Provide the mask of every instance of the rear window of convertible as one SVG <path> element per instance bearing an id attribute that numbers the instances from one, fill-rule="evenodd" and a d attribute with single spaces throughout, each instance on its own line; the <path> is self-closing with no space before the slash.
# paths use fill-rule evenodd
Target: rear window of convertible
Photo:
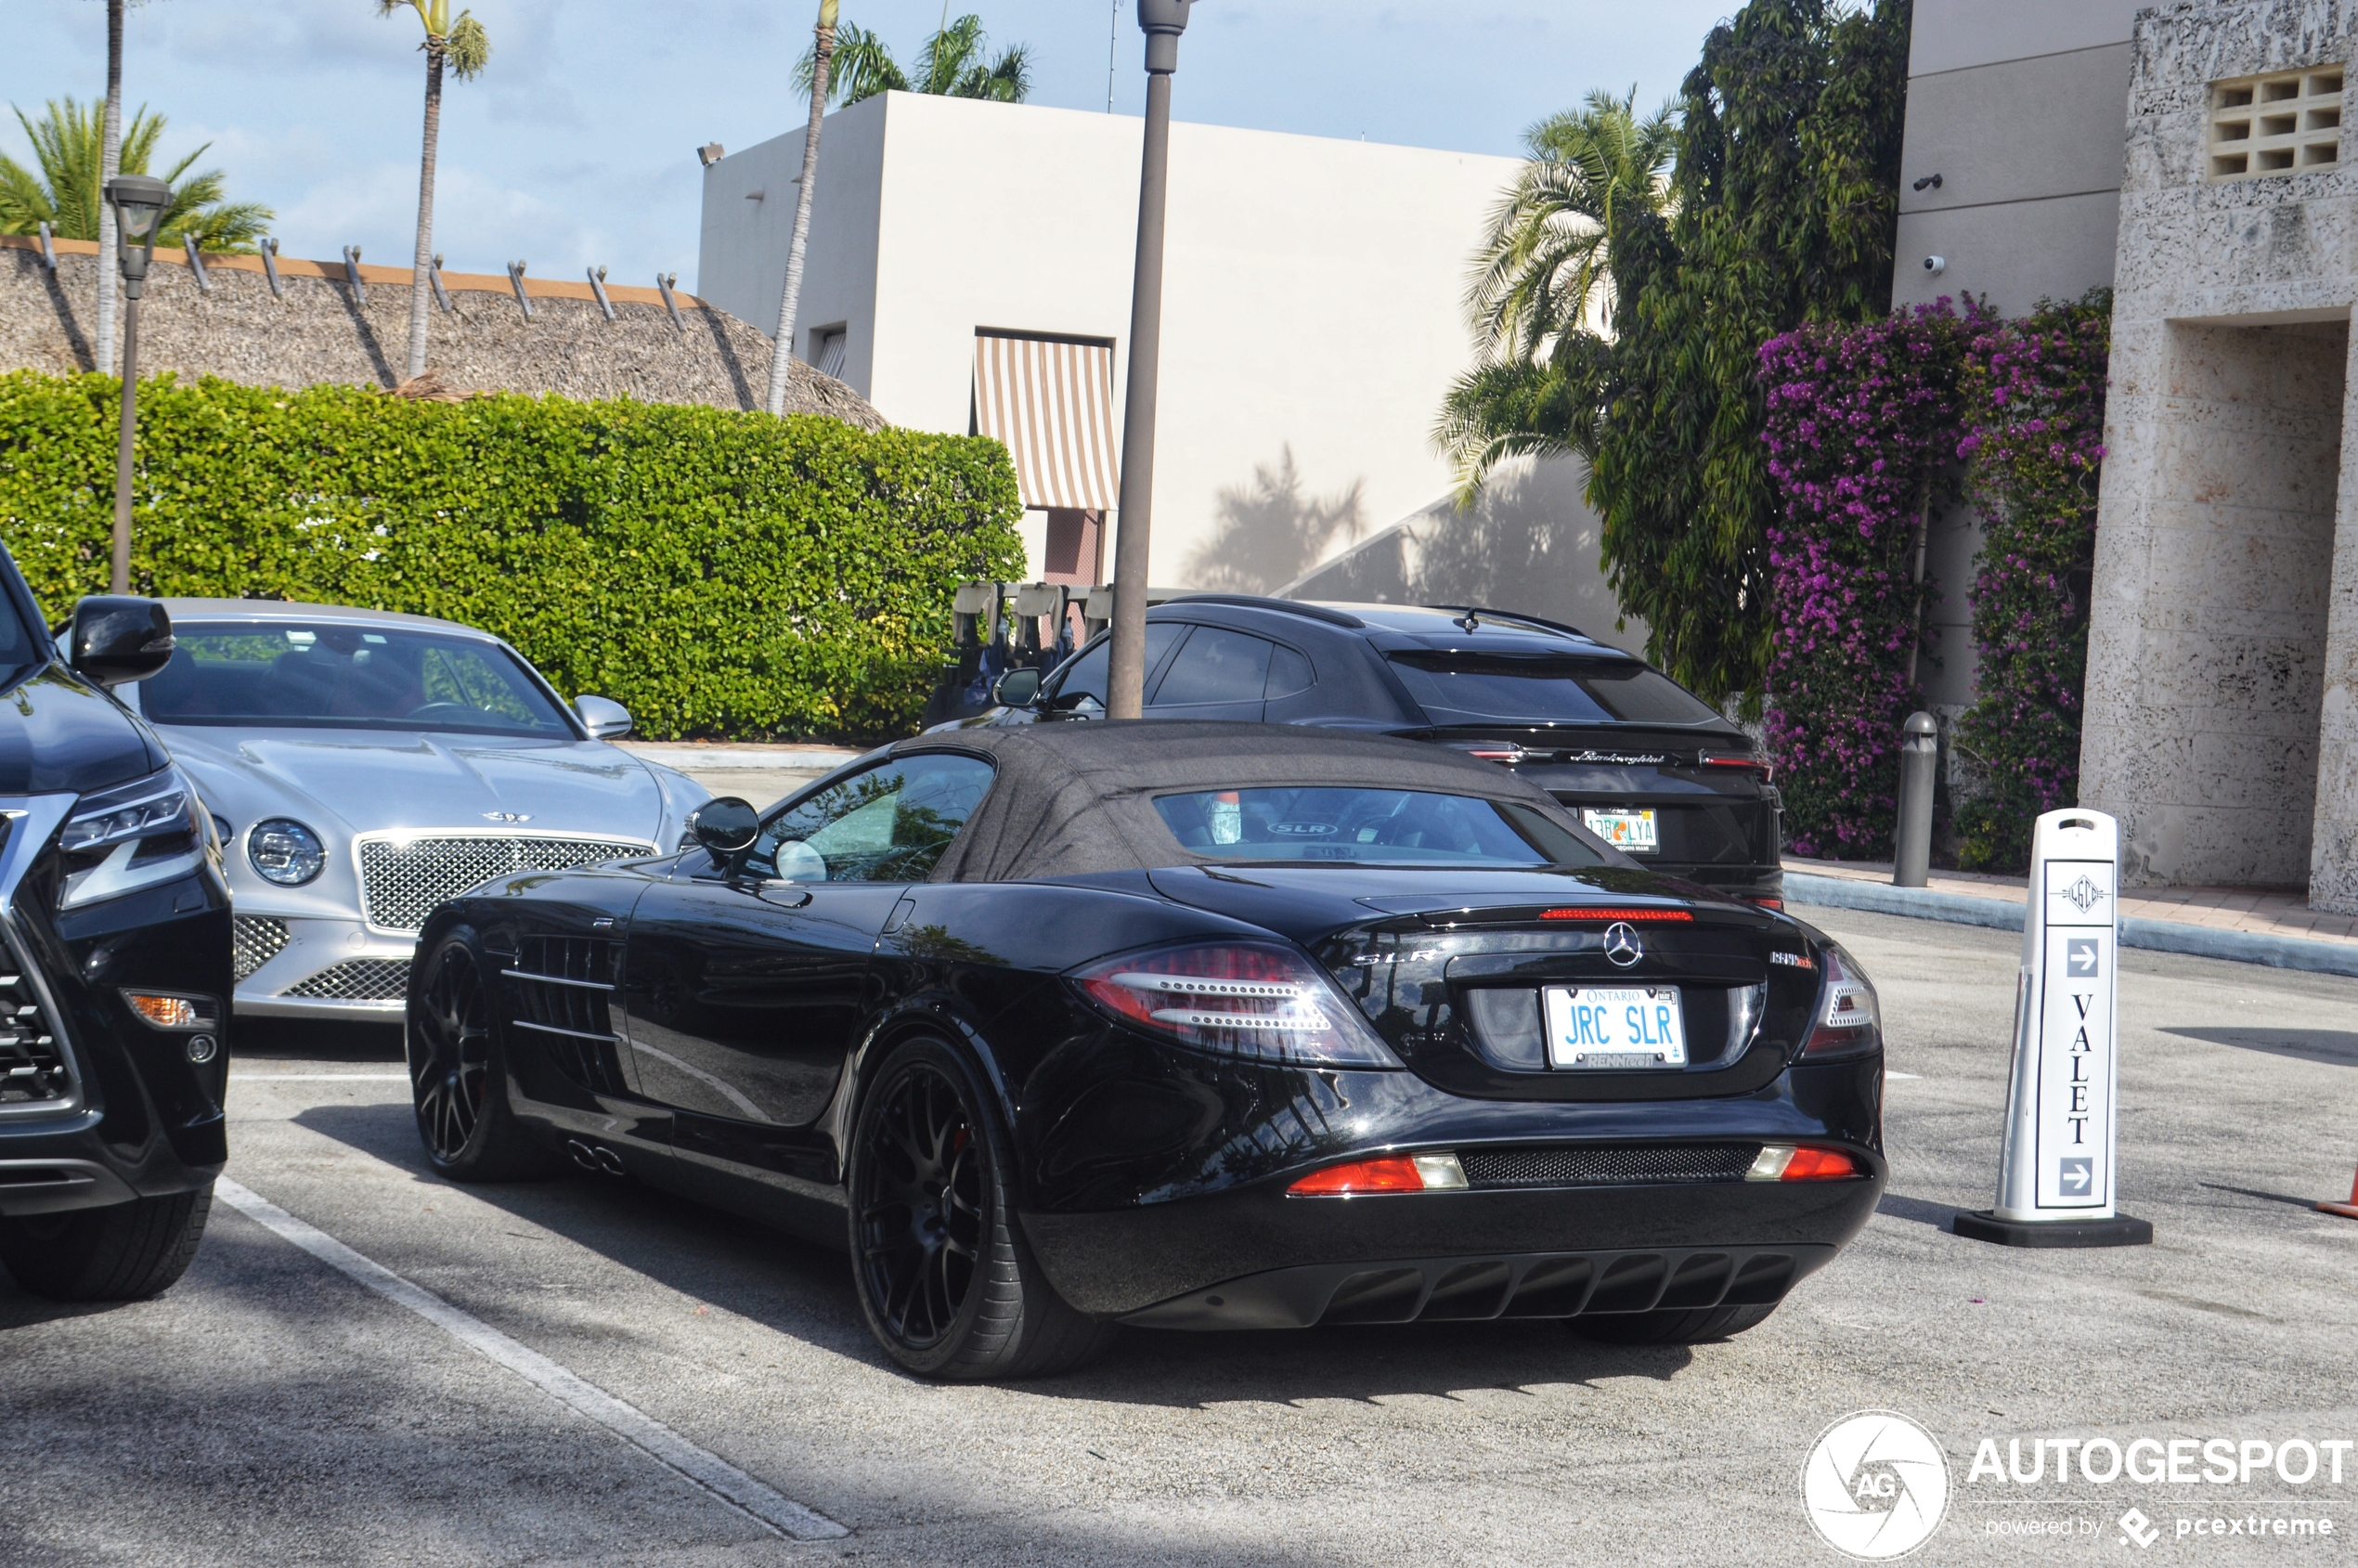
<path id="1" fill-rule="evenodd" d="M 1167 795 L 1155 798 L 1158 812 L 1182 846 L 1206 857 L 1237 861 L 1591 869 L 1606 863 L 1603 856 L 1569 829 L 1527 806 L 1476 797 L 1360 787 L 1266 787 Z"/>

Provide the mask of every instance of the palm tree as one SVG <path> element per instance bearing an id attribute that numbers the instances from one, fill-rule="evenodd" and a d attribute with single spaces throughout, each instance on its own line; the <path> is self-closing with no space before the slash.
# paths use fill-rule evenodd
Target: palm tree
<path id="1" fill-rule="evenodd" d="M 926 40 L 920 52 L 913 79 L 902 70 L 877 34 L 852 24 L 844 25 L 835 45 L 837 68 L 830 97 L 847 105 L 889 90 L 1008 102 L 1025 102 L 1030 86 L 1029 45 L 1012 45 L 994 58 L 986 58 L 987 39 L 979 16 L 967 13 L 945 23 Z M 813 56 L 807 53 L 797 71 L 797 85 L 808 89 L 813 84 Z"/>
<path id="2" fill-rule="evenodd" d="M 1669 105 L 1642 119 L 1634 112 L 1635 87 L 1625 97 L 1592 90 L 1580 108 L 1541 121 L 1524 135 L 1531 158 L 1494 212 L 1463 302 L 1477 342 L 1477 365 L 1453 383 L 1433 435 L 1457 466 L 1461 500 L 1471 500 L 1496 462 L 1518 453 L 1542 454 L 1581 449 L 1592 415 L 1583 406 L 1578 371 L 1611 330 L 1613 293 L 1609 264 L 1611 245 L 1641 222 L 1661 222 L 1668 211 L 1667 172 L 1675 148 L 1677 119 Z"/>
<path id="3" fill-rule="evenodd" d="M 839 12 L 838 0 L 821 0 L 810 62 L 810 108 L 777 330 L 773 338 L 773 355 L 766 407 L 771 415 L 783 417 L 788 390 L 792 354 L 827 91 L 830 61 Z"/>
<path id="4" fill-rule="evenodd" d="M 32 234 L 45 221 L 60 239 L 99 240 L 106 209 L 102 197 L 105 135 L 103 106 L 84 106 L 71 97 L 48 103 L 38 121 L 14 110 L 34 152 L 38 174 L 0 154 L 0 233 Z M 162 175 L 175 192 L 159 230 L 159 243 L 177 245 L 185 235 L 195 238 L 201 251 L 252 252 L 276 214 L 261 203 L 225 201 L 225 175 L 217 169 L 188 175 L 189 168 L 210 149 L 208 142 L 176 162 Z M 117 173 L 150 174 L 157 144 L 168 122 L 141 107 L 119 142 Z"/>
<path id="5" fill-rule="evenodd" d="M 107 78 L 98 183 L 101 192 L 105 182 L 120 173 L 122 72 L 124 0 L 108 0 Z M 117 238 L 113 211 L 100 200 L 96 236 L 98 246 L 98 292 L 96 316 L 97 369 L 110 372 L 115 363 L 115 322 L 117 279 Z"/>
<path id="6" fill-rule="evenodd" d="M 491 51 L 486 31 L 467 10 L 451 19 L 449 0 L 371 0 L 380 18 L 390 17 L 405 6 L 414 10 L 423 25 L 425 37 L 421 46 L 427 58 L 420 192 L 409 312 L 407 379 L 414 379 L 425 371 L 429 318 L 434 188 L 443 78 L 446 67 L 461 81 L 472 80 L 484 70 Z"/>

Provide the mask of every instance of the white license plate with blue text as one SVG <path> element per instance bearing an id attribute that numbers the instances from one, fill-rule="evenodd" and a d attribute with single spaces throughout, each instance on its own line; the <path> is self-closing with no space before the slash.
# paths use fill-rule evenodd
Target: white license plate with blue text
<path id="1" fill-rule="evenodd" d="M 1548 987 L 1543 992 L 1551 1067 L 1588 1070 L 1622 1070 L 1681 1068 L 1687 1064 L 1680 996 L 1677 987 Z"/>

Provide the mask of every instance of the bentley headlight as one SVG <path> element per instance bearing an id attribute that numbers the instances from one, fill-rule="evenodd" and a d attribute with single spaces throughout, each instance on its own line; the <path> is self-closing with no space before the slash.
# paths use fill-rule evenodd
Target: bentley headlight
<path id="1" fill-rule="evenodd" d="M 59 896 L 59 908 L 69 909 L 127 894 L 195 870 L 202 854 L 203 810 L 185 776 L 169 768 L 135 783 L 83 797 L 58 834 L 65 872 Z"/>
<path id="2" fill-rule="evenodd" d="M 303 886 L 317 878 L 324 868 L 327 851 L 319 836 L 302 823 L 290 819 L 270 819 L 258 823 L 249 832 L 248 855 L 253 869 L 266 881 L 284 887 Z"/>

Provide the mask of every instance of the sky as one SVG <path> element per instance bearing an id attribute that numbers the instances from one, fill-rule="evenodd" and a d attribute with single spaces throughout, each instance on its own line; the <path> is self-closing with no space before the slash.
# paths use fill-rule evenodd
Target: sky
<path id="1" fill-rule="evenodd" d="M 484 76 L 445 88 L 434 241 L 452 271 L 492 272 L 523 258 L 535 277 L 577 277 L 594 264 L 634 284 L 669 271 L 694 288 L 701 182 L 693 149 L 713 140 L 738 150 L 803 123 L 790 74 L 810 39 L 816 0 L 776 6 L 740 0 L 474 0 L 494 48 Z M 1183 42 L 1173 102 L 1179 120 L 1485 153 L 1513 154 L 1524 127 L 1601 86 L 1656 106 L 1696 59 L 1704 33 L 1739 0 L 1455 0 L 1414 6 L 1367 0 L 1199 0 Z M 146 0 L 126 21 L 124 98 L 167 115 L 166 162 L 209 141 L 201 167 L 225 170 L 230 197 L 270 205 L 284 255 L 331 259 L 356 243 L 369 261 L 405 266 L 413 247 L 423 79 L 416 13 L 379 19 L 374 0 Z M 1021 42 L 1032 51 L 1032 103 L 1105 110 L 1111 41 L 1113 109 L 1134 115 L 1143 105 L 1142 42 L 1132 0 L 957 0 L 949 14 L 978 10 L 995 45 Z M 103 96 L 106 16 L 102 0 L 0 0 L 7 47 L 0 63 L 0 96 L 30 114 L 51 97 Z M 907 64 L 945 13 L 939 0 L 843 0 L 842 18 L 875 31 Z M 0 120 L 0 151 L 30 163 L 28 141 L 12 115 Z"/>

